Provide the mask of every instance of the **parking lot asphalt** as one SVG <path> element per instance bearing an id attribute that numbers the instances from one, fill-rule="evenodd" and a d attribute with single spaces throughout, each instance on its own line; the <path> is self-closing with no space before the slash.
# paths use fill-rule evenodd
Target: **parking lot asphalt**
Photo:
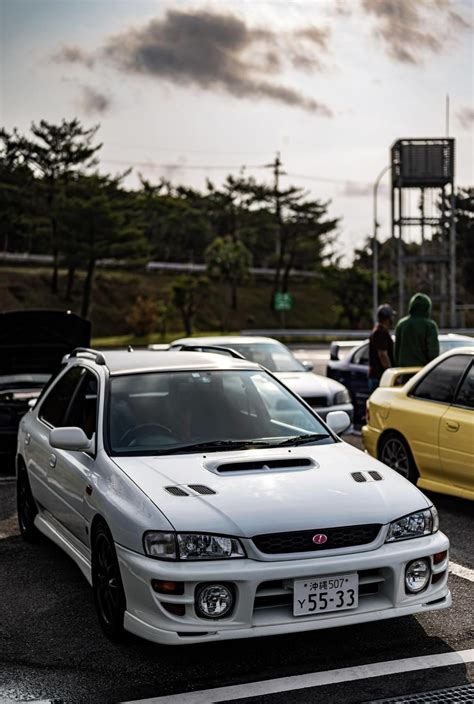
<path id="1" fill-rule="evenodd" d="M 474 583 L 465 577 L 453 575 L 449 578 L 454 601 L 451 609 L 381 622 L 295 635 L 177 647 L 158 646 L 132 637 L 123 645 L 112 644 L 101 633 L 95 618 L 91 590 L 74 563 L 58 548 L 46 539 L 35 545 L 25 544 L 19 535 L 15 512 L 15 486 L 13 481 L 1 481 L 0 486 L 0 702 L 34 700 L 94 704 L 134 700 L 269 680 L 343 668 L 382 663 L 394 660 L 461 651 L 474 647 Z M 265 702 L 351 702 L 374 701 L 380 698 L 466 684 L 474 679 L 473 664 L 461 664 L 396 673 L 304 689 L 298 687 L 281 695 L 248 696 L 238 701 Z M 474 524 L 472 508 L 467 502 L 437 495 L 434 499 L 440 513 L 441 525 L 452 541 L 452 560 L 469 569 L 474 568 Z"/>

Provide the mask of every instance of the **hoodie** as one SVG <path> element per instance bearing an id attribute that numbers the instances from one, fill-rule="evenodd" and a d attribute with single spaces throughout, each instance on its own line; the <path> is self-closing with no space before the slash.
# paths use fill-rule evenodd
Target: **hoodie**
<path id="1" fill-rule="evenodd" d="M 418 293 L 411 298 L 409 305 L 409 315 L 401 319 L 398 323 L 395 330 L 395 364 L 400 367 L 413 366 L 423 366 L 439 355 L 438 329 L 436 323 L 430 318 L 431 310 L 431 299 L 426 294 Z"/>

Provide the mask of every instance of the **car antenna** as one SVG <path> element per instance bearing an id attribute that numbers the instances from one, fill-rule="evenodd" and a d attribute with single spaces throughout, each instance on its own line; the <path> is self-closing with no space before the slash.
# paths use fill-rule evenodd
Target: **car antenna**
<path id="1" fill-rule="evenodd" d="M 127 351 L 130 352 L 134 352 L 134 349 L 132 345 L 128 345 L 127 347 Z"/>

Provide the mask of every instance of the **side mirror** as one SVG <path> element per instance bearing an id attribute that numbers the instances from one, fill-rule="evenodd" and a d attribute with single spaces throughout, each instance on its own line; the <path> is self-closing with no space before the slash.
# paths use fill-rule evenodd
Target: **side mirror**
<path id="1" fill-rule="evenodd" d="M 313 371 L 314 367 L 314 365 L 310 362 L 306 360 L 305 360 L 301 362 L 305 370 L 305 371 L 309 372 Z"/>
<path id="2" fill-rule="evenodd" d="M 33 399 L 28 400 L 28 406 L 31 411 L 35 406 L 37 402 L 38 399 L 37 398 L 33 398 Z"/>
<path id="3" fill-rule="evenodd" d="M 58 449 L 73 451 L 94 451 L 95 447 L 94 439 L 89 440 L 82 428 L 76 427 L 63 427 L 61 428 L 56 428 L 50 431 L 49 440 L 51 446 Z"/>
<path id="4" fill-rule="evenodd" d="M 338 435 L 339 435 L 349 428 L 351 424 L 351 421 L 349 416 L 346 412 L 342 411 L 333 411 L 328 413 L 326 418 L 326 422 L 332 431 Z"/>

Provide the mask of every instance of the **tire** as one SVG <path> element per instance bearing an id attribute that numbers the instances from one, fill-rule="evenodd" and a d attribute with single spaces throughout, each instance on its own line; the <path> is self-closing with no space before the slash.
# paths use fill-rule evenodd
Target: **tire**
<path id="1" fill-rule="evenodd" d="M 107 637 L 114 641 L 124 641 L 126 633 L 123 626 L 126 603 L 125 594 L 121 578 L 119 565 L 112 536 L 106 524 L 101 521 L 94 530 L 92 544 L 92 582 L 95 608 L 98 620 L 102 630 Z"/>
<path id="2" fill-rule="evenodd" d="M 379 460 L 396 471 L 402 476 L 411 482 L 416 485 L 419 475 L 409 446 L 406 440 L 400 435 L 394 432 L 390 432 L 383 436 L 379 444 L 378 455 Z"/>
<path id="3" fill-rule="evenodd" d="M 19 528 L 23 539 L 27 542 L 35 543 L 39 541 L 41 535 L 34 523 L 35 518 L 38 513 L 38 509 L 33 496 L 26 468 L 24 465 L 18 467 L 17 482 L 17 508 Z"/>

